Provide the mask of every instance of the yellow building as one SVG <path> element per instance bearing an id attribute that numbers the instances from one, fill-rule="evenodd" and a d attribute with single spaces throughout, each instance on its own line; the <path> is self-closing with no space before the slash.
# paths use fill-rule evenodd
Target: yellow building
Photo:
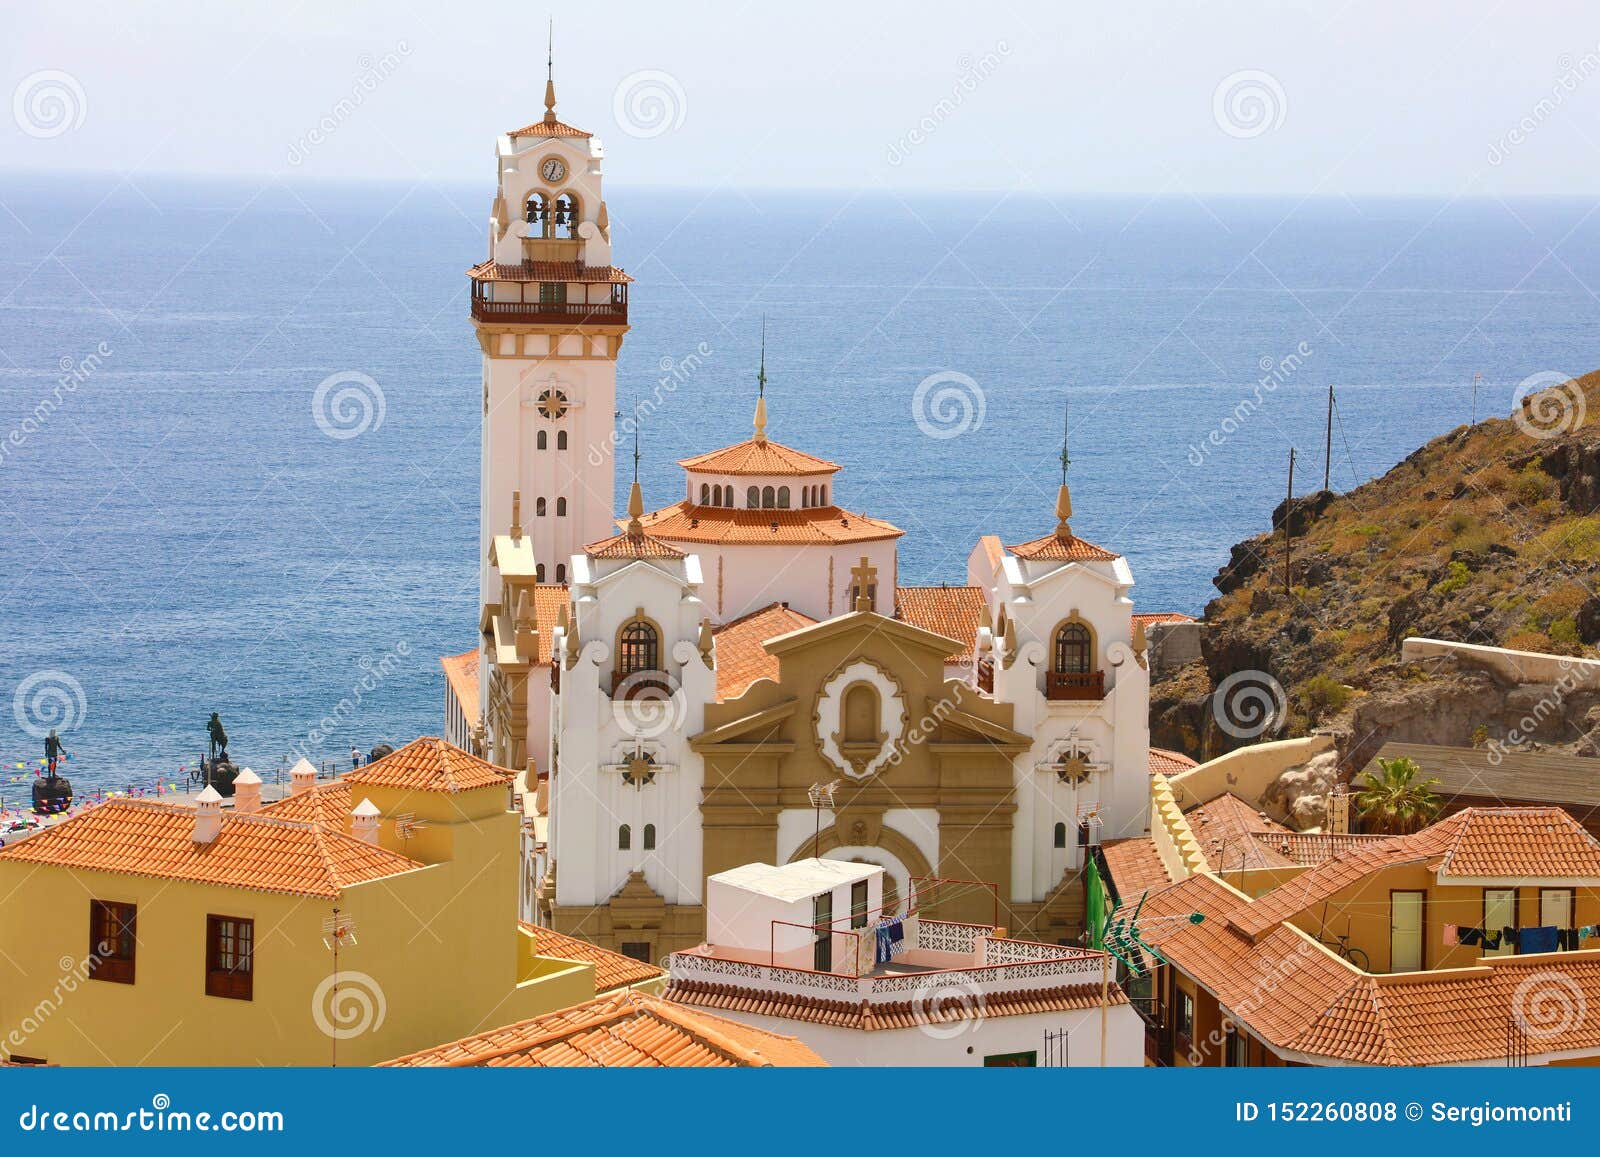
<path id="1" fill-rule="evenodd" d="M 0 850 L 0 1048 L 10 1060 L 72 1065 L 284 1065 L 367 1064 L 595 998 L 598 964 L 568 945 L 545 946 L 516 919 L 519 815 L 509 810 L 509 773 L 434 738 L 423 738 L 331 784 L 318 787 L 302 776 L 293 795 L 263 808 L 258 778 L 245 774 L 231 810 L 209 789 L 192 807 L 142 800 L 112 800 Z M 653 979 L 640 974 L 622 977 L 630 986 Z"/>
<path id="2" fill-rule="evenodd" d="M 1147 1018 L 1147 1056 L 1152 1063 L 1185 1066 L 1283 1065 L 1600 1064 L 1600 955 L 1600 843 L 1560 808 L 1468 808 L 1412 835 L 1393 837 L 1291 832 L 1224 794 L 1182 813 L 1163 777 L 1155 778 L 1150 836 L 1111 842 L 1101 852 L 1112 900 L 1121 902 L 1110 932 L 1136 930 L 1154 974 L 1129 981 L 1130 995 Z"/>

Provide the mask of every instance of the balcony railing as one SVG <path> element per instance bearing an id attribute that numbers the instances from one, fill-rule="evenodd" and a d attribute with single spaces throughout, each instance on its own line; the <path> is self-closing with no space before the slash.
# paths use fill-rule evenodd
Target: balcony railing
<path id="1" fill-rule="evenodd" d="M 1104 697 L 1104 671 L 1095 671 L 1084 673 L 1046 671 L 1046 700 L 1063 701 L 1097 701 Z"/>
<path id="2" fill-rule="evenodd" d="M 627 324 L 627 303 L 540 302 L 498 301 L 475 298 L 471 301 L 471 315 L 475 320 L 512 324 L 562 324 L 566 323 L 620 325 Z"/>
<path id="3" fill-rule="evenodd" d="M 644 670 L 626 672 L 620 671 L 613 672 L 611 694 L 615 698 L 620 690 L 625 700 L 644 698 L 654 700 L 670 697 L 674 689 L 671 679 L 665 672 L 656 670 Z"/>

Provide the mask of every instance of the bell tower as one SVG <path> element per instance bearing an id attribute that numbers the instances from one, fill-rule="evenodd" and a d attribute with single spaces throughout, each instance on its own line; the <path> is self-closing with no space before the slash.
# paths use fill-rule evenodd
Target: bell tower
<path id="1" fill-rule="evenodd" d="M 487 259 L 470 269 L 472 323 L 482 351 L 482 421 L 480 511 L 480 617 L 500 596 L 488 562 L 489 544 L 511 524 L 512 493 L 520 491 L 522 520 L 542 582 L 566 582 L 572 557 L 586 543 L 613 535 L 615 364 L 628 324 L 628 276 L 612 264 L 610 224 L 602 187 L 603 147 L 592 135 L 557 118 L 553 67 L 547 80 L 544 118 L 500 136 L 497 142 L 497 187 L 489 222 Z"/>

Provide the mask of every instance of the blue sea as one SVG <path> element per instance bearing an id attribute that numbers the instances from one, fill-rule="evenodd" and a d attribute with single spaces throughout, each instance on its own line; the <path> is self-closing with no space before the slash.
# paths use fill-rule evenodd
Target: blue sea
<path id="1" fill-rule="evenodd" d="M 662 398 L 643 426 L 641 476 L 650 505 L 674 502 L 682 489 L 676 459 L 748 436 L 763 316 L 772 436 L 842 463 L 837 500 L 902 526 L 901 581 L 964 583 L 966 556 L 980 533 L 1018 541 L 1050 527 L 1067 400 L 1076 531 L 1129 556 L 1140 608 L 1200 612 L 1231 543 L 1263 529 L 1285 489 L 1289 447 L 1300 450 L 1297 490 L 1321 485 L 1327 386 L 1338 392 L 1331 482 L 1341 490 L 1384 471 L 1422 442 L 1470 419 L 1478 373 L 1477 414 L 1507 413 L 1517 383 L 1537 372 L 1585 373 L 1600 359 L 1600 220 L 1591 201 L 1112 198 L 649 190 L 613 178 L 610 197 L 617 261 L 637 278 L 619 371 L 620 409 Z M 292 749 L 327 758 L 441 729 L 440 656 L 474 646 L 480 370 L 462 271 L 485 255 L 487 185 L 327 185 L 11 174 L 0 187 L 0 763 L 37 758 L 39 724 L 58 710 L 81 788 L 147 789 L 195 762 L 210 711 L 221 712 L 236 759 L 270 773 Z M 334 374 L 365 374 L 383 400 L 358 437 L 332 438 L 314 418 L 317 386 Z M 0 781 L 4 802 L 17 803 L 23 785 Z"/>

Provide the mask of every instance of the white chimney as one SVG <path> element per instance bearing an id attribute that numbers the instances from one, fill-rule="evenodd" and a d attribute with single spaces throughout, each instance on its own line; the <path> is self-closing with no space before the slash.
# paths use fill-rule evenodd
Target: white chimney
<path id="1" fill-rule="evenodd" d="M 352 811 L 352 835 L 363 842 L 374 845 L 378 843 L 380 810 L 369 800 L 364 798 Z"/>
<path id="2" fill-rule="evenodd" d="M 302 757 L 291 769 L 291 794 L 297 795 L 313 790 L 315 786 L 317 773 L 316 768 Z"/>
<path id="3" fill-rule="evenodd" d="M 216 839 L 222 826 L 221 797 L 214 787 L 208 785 L 197 797 L 197 804 L 194 835 L 194 842 L 202 844 L 210 844 Z"/>
<path id="4" fill-rule="evenodd" d="M 253 814 L 259 811 L 261 806 L 261 779 L 252 769 L 245 768 L 235 777 L 234 784 L 235 789 L 234 808 L 236 814 Z"/>

